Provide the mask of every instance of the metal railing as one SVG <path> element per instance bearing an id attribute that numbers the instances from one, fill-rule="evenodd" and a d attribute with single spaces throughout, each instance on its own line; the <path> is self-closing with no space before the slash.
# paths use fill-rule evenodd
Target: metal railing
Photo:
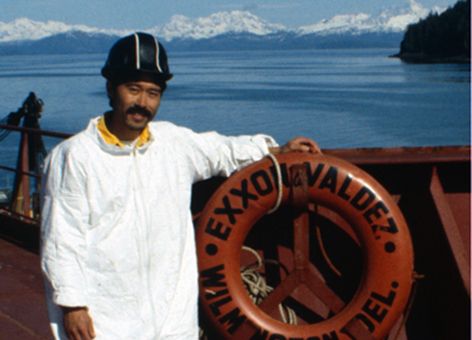
<path id="1" fill-rule="evenodd" d="M 43 146 L 41 138 L 44 136 L 62 139 L 69 138 L 71 134 L 57 132 L 28 127 L 22 127 L 5 124 L 0 124 L 0 129 L 7 132 L 17 132 L 21 134 L 18 151 L 16 167 L 0 164 L 0 169 L 13 174 L 15 178 L 13 186 L 11 189 L 11 195 L 10 200 L 4 208 L 10 212 L 32 218 L 38 217 L 39 211 L 39 190 L 41 174 L 39 172 L 40 165 L 38 164 L 32 168 L 31 160 L 35 158 L 38 152 L 37 147 L 34 142 L 39 140 Z M 30 181 L 32 177 L 37 184 L 32 188 Z"/>

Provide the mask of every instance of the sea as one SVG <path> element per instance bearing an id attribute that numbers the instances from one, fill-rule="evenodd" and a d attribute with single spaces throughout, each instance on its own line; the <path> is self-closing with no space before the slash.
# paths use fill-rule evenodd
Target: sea
<path id="1" fill-rule="evenodd" d="M 164 96 L 156 119 L 170 121 L 197 131 L 215 130 L 226 135 L 265 133 L 272 136 L 281 144 L 296 136 L 306 136 L 316 140 L 322 149 L 373 147 L 470 145 L 470 64 L 410 64 L 388 56 L 398 53 L 397 49 L 312 49 L 308 50 L 255 50 L 188 52 L 169 51 L 170 70 L 174 75 Z M 19 108 L 31 90 L 45 103 L 40 125 L 43 129 L 74 133 L 84 129 L 90 118 L 101 114 L 109 109 L 104 80 L 99 74 L 107 55 L 99 54 L 66 55 L 34 55 L 0 56 L 0 119 Z M 12 133 L 0 143 L 0 164 L 11 166 L 16 163 L 18 134 Z M 57 143 L 58 139 L 46 138 L 48 150 Z M 0 188 L 5 175 L 0 171 Z"/>

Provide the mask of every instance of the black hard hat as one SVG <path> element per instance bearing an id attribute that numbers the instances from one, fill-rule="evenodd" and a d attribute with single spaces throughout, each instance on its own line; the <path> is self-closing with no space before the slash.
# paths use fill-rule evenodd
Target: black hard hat
<path id="1" fill-rule="evenodd" d="M 151 76 L 151 79 L 165 88 L 167 81 L 171 79 L 173 75 L 169 71 L 166 51 L 163 46 L 159 43 L 155 37 L 149 34 L 140 32 L 121 38 L 115 43 L 110 50 L 107 60 L 100 73 L 108 80 L 118 82 L 138 77 L 143 74 Z"/>

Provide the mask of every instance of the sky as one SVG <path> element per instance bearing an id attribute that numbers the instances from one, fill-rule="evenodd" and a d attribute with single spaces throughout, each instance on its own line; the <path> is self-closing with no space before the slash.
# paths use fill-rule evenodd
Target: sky
<path id="1" fill-rule="evenodd" d="M 24 17 L 37 21 L 46 21 L 51 20 L 63 22 L 69 24 L 83 24 L 99 28 L 116 29 L 145 29 L 166 24 L 174 14 L 184 15 L 193 19 L 210 15 L 217 12 L 236 10 L 247 10 L 268 22 L 281 24 L 289 28 L 293 28 L 318 22 L 323 19 L 328 19 L 337 14 L 351 14 L 360 12 L 375 15 L 386 9 L 391 9 L 408 7 L 410 1 L 416 1 L 425 7 L 429 9 L 435 6 L 446 8 L 455 4 L 458 0 L 263 0 L 257 1 L 251 0 L 123 0 L 0 0 L 0 21 L 5 23 Z"/>

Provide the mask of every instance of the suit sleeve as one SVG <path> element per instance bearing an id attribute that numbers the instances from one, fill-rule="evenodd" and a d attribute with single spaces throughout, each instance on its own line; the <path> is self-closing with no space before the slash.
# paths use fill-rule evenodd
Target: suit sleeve
<path id="1" fill-rule="evenodd" d="M 228 176 L 233 172 L 251 163 L 259 160 L 269 153 L 269 148 L 279 146 L 272 137 L 261 134 L 250 136 L 246 135 L 233 137 L 221 135 L 215 132 L 197 133 L 187 129 L 183 128 L 183 132 L 184 144 L 186 145 L 185 152 L 193 178 L 194 182 L 206 179 L 215 176 Z"/>
<path id="2" fill-rule="evenodd" d="M 62 150 L 54 150 L 47 159 L 43 176 L 41 222 L 41 267 L 47 281 L 52 288 L 52 299 L 55 304 L 63 306 L 87 306 L 87 300 L 85 294 L 86 277 L 85 273 L 86 249 L 86 236 L 89 211 L 88 202 L 86 198 L 86 178 L 82 164 L 73 158 L 72 153 Z"/>

